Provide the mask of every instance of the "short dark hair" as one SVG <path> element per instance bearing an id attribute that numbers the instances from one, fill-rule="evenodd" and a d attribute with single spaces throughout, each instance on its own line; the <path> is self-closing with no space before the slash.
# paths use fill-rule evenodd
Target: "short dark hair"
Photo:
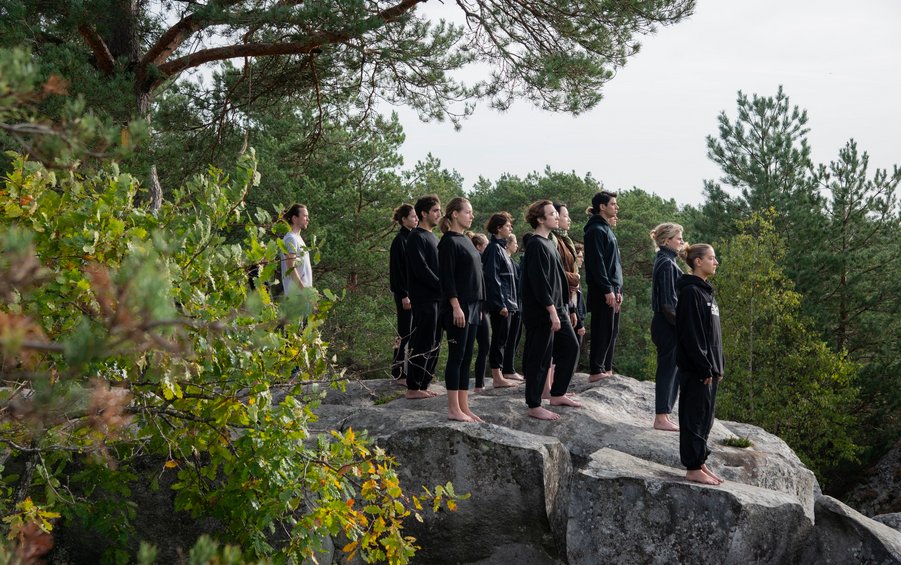
<path id="1" fill-rule="evenodd" d="M 399 224 L 403 223 L 403 219 L 407 217 L 412 210 L 414 209 L 413 206 L 407 203 L 404 203 L 395 209 L 393 215 L 393 221 Z"/>
<path id="2" fill-rule="evenodd" d="M 421 197 L 417 200 L 414 206 L 414 209 L 420 221 L 421 221 L 426 214 L 436 205 L 440 205 L 440 198 L 436 195 L 432 194 Z"/>
<path id="3" fill-rule="evenodd" d="M 509 222 L 512 224 L 513 219 L 511 213 L 503 211 L 491 215 L 486 224 L 486 231 L 492 235 L 496 235 L 500 229 Z"/>
<path id="4" fill-rule="evenodd" d="M 539 223 L 539 219 L 544 218 L 545 214 L 544 210 L 547 205 L 553 205 L 553 201 L 546 199 L 535 201 L 530 205 L 526 213 L 525 218 L 526 222 L 534 229 L 538 227 Z"/>
<path id="5" fill-rule="evenodd" d="M 287 209 L 287 210 L 283 215 L 283 219 L 290 224 L 293 217 L 300 215 L 301 210 L 308 208 L 303 204 L 295 203 Z"/>
<path id="6" fill-rule="evenodd" d="M 603 190 L 596 193 L 592 198 L 591 207 L 586 210 L 587 213 L 592 215 L 600 213 L 600 206 L 608 204 L 611 198 L 616 198 L 618 193 L 611 191 Z"/>

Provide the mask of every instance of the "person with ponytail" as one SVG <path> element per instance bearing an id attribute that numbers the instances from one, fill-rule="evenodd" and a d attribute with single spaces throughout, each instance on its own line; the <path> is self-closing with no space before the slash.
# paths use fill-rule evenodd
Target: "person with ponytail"
<path id="1" fill-rule="evenodd" d="M 724 363 L 719 308 L 714 297 L 714 289 L 707 280 L 716 273 L 718 263 L 714 250 L 709 244 L 700 243 L 683 247 L 679 253 L 691 271 L 691 275 L 684 275 L 675 283 L 678 294 L 675 319 L 677 340 L 676 359 L 680 384 L 679 407 L 680 460 L 687 469 L 686 479 L 713 486 L 724 482 L 705 464 L 710 451 L 707 445 L 707 440 L 714 421 L 714 413 L 718 384 L 723 377 Z"/>
<path id="2" fill-rule="evenodd" d="M 522 324 L 521 275 L 519 262 L 514 260 L 514 256 L 520 248 L 515 234 L 511 233 L 507 237 L 506 251 L 510 259 L 514 274 L 514 285 L 517 295 L 517 310 L 512 312 L 508 337 L 504 349 L 502 376 L 509 381 L 515 381 L 524 382 L 524 377 L 516 372 L 514 364 L 517 350 L 522 332 Z"/>
<path id="3" fill-rule="evenodd" d="M 586 277 L 588 294 L 587 309 L 591 313 L 589 350 L 590 354 L 589 383 L 613 376 L 613 359 L 619 327 L 620 311 L 622 300 L 623 274 L 618 243 L 612 229 L 616 224 L 619 207 L 616 192 L 600 191 L 593 196 L 591 207 L 586 211 L 591 215 L 584 229 L 584 248 Z"/>
<path id="4" fill-rule="evenodd" d="M 437 239 L 432 230 L 437 224 L 441 215 L 440 201 L 436 195 L 427 195 L 418 199 L 414 207 L 418 220 L 418 226 L 411 231 L 406 242 L 406 258 L 408 291 L 412 307 L 412 331 L 407 362 L 407 390 L 404 397 L 411 400 L 434 397 L 435 393 L 427 389 L 434 376 L 442 334 L 442 328 L 439 322 L 439 307 L 441 296 L 441 287 L 439 277 Z"/>
<path id="5" fill-rule="evenodd" d="M 684 243 L 682 226 L 674 223 L 664 223 L 657 226 L 650 232 L 650 236 L 656 247 L 657 252 L 652 273 L 652 294 L 651 303 L 653 314 L 651 325 L 651 336 L 657 350 L 657 362 L 655 382 L 655 418 L 653 424 L 654 429 L 665 431 L 679 431 L 679 427 L 669 419 L 678 393 L 678 384 L 676 362 L 676 306 L 678 299 L 676 283 L 683 273 L 676 263 L 676 258 Z"/>
<path id="6" fill-rule="evenodd" d="M 405 386 L 407 369 L 406 364 L 406 353 L 412 329 L 412 307 L 408 290 L 406 258 L 406 245 L 407 239 L 412 230 L 418 226 L 418 218 L 412 205 L 405 203 L 394 210 L 393 219 L 400 227 L 390 247 L 389 256 L 389 285 L 396 305 L 397 333 L 395 338 L 393 359 L 391 369 L 392 377 L 399 383 Z"/>
<path id="7" fill-rule="evenodd" d="M 471 411 L 468 402 L 469 374 L 477 328 L 482 315 L 482 306 L 485 296 L 481 257 L 470 239 L 463 233 L 471 227 L 474 217 L 472 206 L 466 198 L 456 197 L 449 202 L 438 225 L 443 235 L 438 245 L 439 263 L 439 276 L 442 294 L 439 315 L 448 338 L 448 355 L 445 370 L 445 383 L 448 399 L 448 419 L 466 422 L 484 422 Z"/>

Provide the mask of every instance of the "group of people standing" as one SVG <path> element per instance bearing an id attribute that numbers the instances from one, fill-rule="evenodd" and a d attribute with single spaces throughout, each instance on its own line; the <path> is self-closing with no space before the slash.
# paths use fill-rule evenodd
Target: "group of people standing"
<path id="1" fill-rule="evenodd" d="M 613 361 L 623 296 L 623 273 L 619 248 L 614 232 L 618 218 L 617 193 L 602 190 L 593 196 L 582 244 L 574 243 L 568 234 L 571 221 L 567 205 L 542 199 L 530 205 L 524 217 L 533 231 L 522 239 L 524 252 L 518 264 L 513 258 L 518 246 L 509 212 L 492 213 L 485 225 L 487 236 L 470 232 L 475 218 L 471 203 L 464 197 L 453 198 L 443 209 L 437 196 L 429 195 L 395 209 L 394 219 L 401 227 L 390 249 L 390 283 L 396 306 L 398 334 L 391 373 L 406 389 L 405 398 L 413 400 L 437 396 L 429 387 L 435 376 L 439 347 L 446 334 L 448 351 L 444 375 L 449 420 L 482 422 L 469 405 L 470 371 L 476 342 L 479 348 L 474 391 L 484 389 L 484 366 L 487 359 L 494 388 L 509 388 L 524 382 L 528 416 L 543 420 L 558 420 L 559 414 L 541 406 L 545 398 L 551 406 L 579 408 L 582 402 L 568 389 L 577 364 L 587 315 L 590 311 L 589 382 L 594 383 L 613 376 Z M 670 223 L 657 226 L 650 234 L 658 249 L 653 274 L 652 309 L 652 337 L 658 352 L 654 429 L 680 432 L 680 455 L 690 480 L 713 485 L 723 481 L 704 464 L 709 453 L 706 443 L 713 421 L 717 384 L 724 374 L 718 310 L 708 278 L 715 273 L 718 262 L 709 244 L 684 245 L 682 226 Z M 514 359 L 522 328 L 525 334 L 522 376 L 514 370 Z M 668 419 L 679 396 L 679 425 Z M 587 299 L 583 298 L 580 268 L 585 263 Z M 682 274 L 675 257 L 683 257 L 692 274 Z M 432 232 L 437 226 L 443 234 L 440 239 Z"/>

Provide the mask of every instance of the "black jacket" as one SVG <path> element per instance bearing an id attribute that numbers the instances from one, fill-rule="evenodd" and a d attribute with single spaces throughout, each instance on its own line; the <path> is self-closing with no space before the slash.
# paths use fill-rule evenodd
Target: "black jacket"
<path id="1" fill-rule="evenodd" d="M 653 312 L 662 313 L 670 324 L 675 325 L 675 314 L 678 297 L 676 290 L 676 283 L 683 273 L 676 263 L 676 252 L 663 246 L 657 253 L 652 274 L 652 298 L 651 303 Z"/>
<path id="2" fill-rule="evenodd" d="M 524 325 L 531 326 L 550 323 L 550 316 L 546 308 L 551 305 L 555 307 L 561 317 L 566 315 L 568 288 L 564 270 L 555 244 L 547 238 L 534 234 L 528 241 L 523 259 L 521 276 L 522 294 L 522 317 Z"/>
<path id="3" fill-rule="evenodd" d="M 469 237 L 450 231 L 444 234 L 438 244 L 439 266 L 439 274 L 441 289 L 441 303 L 440 312 L 445 313 L 451 310 L 449 298 L 457 298 L 467 318 L 468 323 L 478 325 L 482 303 L 485 299 L 484 279 L 482 270 L 481 257 Z"/>
<path id="4" fill-rule="evenodd" d="M 402 299 L 408 296 L 408 277 L 406 264 L 407 260 L 406 253 L 406 245 L 408 236 L 412 231 L 402 225 L 396 236 L 392 242 L 389 255 L 389 273 L 390 289 L 397 299 Z"/>
<path id="5" fill-rule="evenodd" d="M 724 364 L 719 309 L 714 297 L 713 286 L 695 275 L 684 275 L 675 283 L 679 294 L 676 310 L 677 356 L 677 365 L 680 371 L 695 376 L 701 380 L 711 377 L 718 377 L 723 375 Z"/>
<path id="6" fill-rule="evenodd" d="M 431 231 L 418 227 L 411 230 L 406 241 L 406 259 L 408 291 L 412 304 L 418 304 L 432 302 L 438 302 L 441 298 L 441 287 L 439 277 L 438 239 Z"/>
<path id="7" fill-rule="evenodd" d="M 485 280 L 486 292 L 486 300 L 488 311 L 495 314 L 500 312 L 504 307 L 510 312 L 518 311 L 518 292 L 515 274 L 515 266 L 506 251 L 507 240 L 492 237 L 482 255 L 482 263 Z"/>
<path id="8" fill-rule="evenodd" d="M 598 302 L 603 303 L 605 294 L 622 292 L 623 274 L 617 240 L 609 224 L 601 215 L 595 214 L 589 219 L 584 228 L 584 263 L 589 294 L 588 299 L 588 308 L 590 312 Z"/>

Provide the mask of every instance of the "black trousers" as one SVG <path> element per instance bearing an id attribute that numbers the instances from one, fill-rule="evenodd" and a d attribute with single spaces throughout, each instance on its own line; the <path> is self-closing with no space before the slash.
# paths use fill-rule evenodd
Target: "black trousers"
<path id="1" fill-rule="evenodd" d="M 483 388 L 487 361 L 489 353 L 489 344 L 490 340 L 489 333 L 489 321 L 485 317 L 479 325 L 474 327 L 476 334 L 475 338 L 477 350 L 475 368 L 475 386 L 478 388 Z"/>
<path id="2" fill-rule="evenodd" d="M 502 370 L 502 374 L 512 374 L 516 373 L 514 366 L 514 362 L 520 339 L 522 335 L 522 326 L 521 313 L 518 311 L 510 314 L 510 325 L 504 349 L 503 365 Z"/>
<path id="3" fill-rule="evenodd" d="M 657 363 L 655 381 L 655 414 L 670 414 L 675 404 L 679 388 L 679 382 L 677 376 L 676 356 L 677 338 L 675 327 L 669 323 L 664 315 L 658 312 L 653 315 L 651 327 L 651 336 L 657 350 Z"/>
<path id="4" fill-rule="evenodd" d="M 705 385 L 699 376 L 679 371 L 678 375 L 680 383 L 679 406 L 680 450 L 680 458 L 683 465 L 689 470 L 699 470 L 711 452 L 706 443 L 714 421 L 715 404 L 718 384 L 717 379 L 713 377 L 711 385 Z"/>
<path id="5" fill-rule="evenodd" d="M 408 363 L 407 384 L 408 390 L 426 390 L 434 376 L 442 334 L 442 329 L 438 321 L 438 302 L 427 302 L 419 304 L 414 303 L 412 307 L 412 331 L 409 343 L 410 351 Z"/>
<path id="6" fill-rule="evenodd" d="M 491 337 L 488 360 L 491 369 L 502 369 L 504 365 L 504 359 L 506 351 L 507 342 L 509 337 L 511 323 L 514 313 L 508 312 L 508 316 L 502 316 L 498 313 L 491 313 L 490 317 L 491 329 Z"/>
<path id="7" fill-rule="evenodd" d="M 479 327 L 468 323 L 461 328 L 454 325 L 452 314 L 448 312 L 445 327 L 448 343 L 448 353 L 445 370 L 445 386 L 448 391 L 457 390 L 469 390 L 469 373 L 472 360 L 474 344 Z"/>
<path id="8" fill-rule="evenodd" d="M 394 378 L 405 378 L 407 371 L 407 349 L 410 341 L 412 328 L 412 310 L 405 310 L 399 297 L 395 296 L 395 301 L 397 317 L 397 335 L 400 339 L 394 351 L 393 359 L 391 369 L 391 373 Z"/>
<path id="9" fill-rule="evenodd" d="M 525 345 L 523 365 L 526 387 L 525 391 L 526 403 L 529 408 L 535 408 L 541 406 L 541 397 L 552 359 L 556 361 L 554 381 L 550 392 L 551 396 L 563 396 L 567 392 L 578 358 L 578 341 L 566 312 L 558 312 L 562 326 L 557 332 L 553 332 L 549 322 L 535 325 L 525 325 Z"/>
<path id="10" fill-rule="evenodd" d="M 590 341 L 590 373 L 594 374 L 612 371 L 615 346 L 619 328 L 619 322 L 620 314 L 604 303 L 593 306 L 590 327 L 591 332 Z"/>

